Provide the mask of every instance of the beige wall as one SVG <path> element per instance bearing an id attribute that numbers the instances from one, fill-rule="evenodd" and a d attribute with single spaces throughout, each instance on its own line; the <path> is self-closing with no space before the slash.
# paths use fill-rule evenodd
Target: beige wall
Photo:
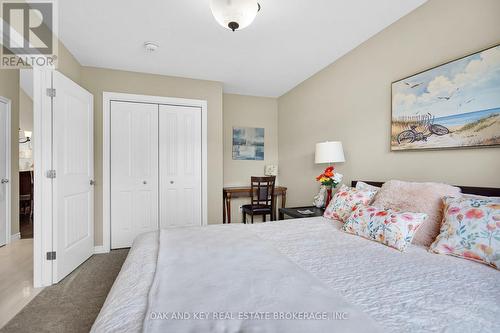
<path id="1" fill-rule="evenodd" d="M 80 83 L 81 77 L 81 70 L 82 68 L 80 64 L 77 60 L 63 44 L 59 41 L 58 51 L 59 55 L 58 60 L 58 66 L 57 70 L 59 71 L 72 80 L 77 83 Z"/>
<path id="2" fill-rule="evenodd" d="M 19 70 L 8 69 L 2 69 L 0 72 L 0 95 L 11 100 L 11 177 L 10 181 L 11 183 L 11 234 L 13 235 L 19 233 L 19 175 L 18 171 L 19 167 L 19 162 L 18 158 L 19 154 L 18 138 L 19 118 Z"/>
<path id="3" fill-rule="evenodd" d="M 81 74 L 81 85 L 94 95 L 94 133 L 95 169 L 96 184 L 95 199 L 95 241 L 96 245 L 102 244 L 102 157 L 103 133 L 102 92 L 114 92 L 185 98 L 208 100 L 208 220 L 210 224 L 221 223 L 222 219 L 223 152 L 222 117 L 222 84 L 217 82 L 196 80 L 123 71 L 87 67 L 83 67 Z"/>
<path id="4" fill-rule="evenodd" d="M 323 167 L 314 165 L 314 144 L 326 140 L 339 140 L 343 142 L 347 161 L 337 168 L 346 175 L 345 183 L 352 179 L 379 180 L 397 179 L 420 181 L 439 181 L 462 185 L 489 186 L 500 186 L 500 148 L 402 152 L 390 152 L 391 82 L 432 67 L 477 51 L 500 42 L 500 0 L 431 0 L 286 94 L 279 99 L 279 131 L 280 181 L 289 187 L 289 205 L 308 204 L 319 187 L 313 179 Z"/>
<path id="5" fill-rule="evenodd" d="M 278 118 L 277 99 L 229 94 L 224 94 L 223 100 L 224 108 L 224 186 L 249 185 L 251 176 L 263 176 L 265 164 L 278 164 Z M 265 144 L 264 161 L 254 161 L 232 160 L 232 127 L 259 127 L 265 129 Z M 249 203 L 249 198 L 232 199 L 232 222 L 241 222 L 242 216 L 238 206 Z"/>
<path id="6" fill-rule="evenodd" d="M 33 131 L 33 102 L 30 96 L 21 88 L 19 92 L 20 94 L 19 105 L 20 109 L 19 114 L 19 128 L 25 131 Z"/>

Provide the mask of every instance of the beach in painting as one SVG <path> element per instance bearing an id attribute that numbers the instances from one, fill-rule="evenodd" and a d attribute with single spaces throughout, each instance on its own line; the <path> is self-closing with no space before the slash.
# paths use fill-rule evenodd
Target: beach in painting
<path id="1" fill-rule="evenodd" d="M 392 107 L 391 150 L 475 147 L 500 145 L 500 45 L 491 48 L 392 83 Z"/>
<path id="2" fill-rule="evenodd" d="M 402 149 L 417 149 L 423 144 L 420 141 L 409 143 L 398 144 L 397 139 L 398 134 L 405 130 L 411 129 L 412 126 L 416 126 L 415 131 L 429 135 L 425 141 L 426 148 L 466 147 L 475 146 L 481 146 L 500 145 L 500 108 L 485 110 L 434 118 L 433 123 L 446 127 L 449 131 L 448 134 L 440 136 L 431 133 L 427 124 L 421 125 L 422 118 L 413 120 L 402 121 L 393 123 L 392 132 L 392 145 L 395 150 Z"/>

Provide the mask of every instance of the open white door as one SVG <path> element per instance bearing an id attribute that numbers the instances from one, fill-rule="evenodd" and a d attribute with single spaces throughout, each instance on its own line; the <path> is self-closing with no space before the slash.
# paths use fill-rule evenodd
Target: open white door
<path id="1" fill-rule="evenodd" d="M 53 145 L 53 175 L 47 174 L 53 178 L 53 249 L 55 256 L 53 263 L 53 282 L 57 283 L 91 256 L 94 251 L 94 202 L 93 129 L 93 96 L 84 89 L 57 71 L 53 71 L 52 81 L 55 92 L 53 99 L 52 139 Z"/>
<path id="2" fill-rule="evenodd" d="M 10 142 L 9 138 L 10 132 L 10 128 L 8 103 L 0 97 L 0 247 L 8 243 L 8 236 L 10 239 L 8 223 L 10 223 L 9 214 L 8 215 L 10 202 L 8 199 L 10 195 L 9 178 L 10 178 L 9 171 L 9 166 L 10 160 L 9 156 L 10 152 L 9 146 Z"/>

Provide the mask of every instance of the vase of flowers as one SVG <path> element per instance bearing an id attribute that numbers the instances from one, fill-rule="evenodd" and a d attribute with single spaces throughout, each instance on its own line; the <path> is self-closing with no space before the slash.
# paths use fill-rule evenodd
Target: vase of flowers
<path id="1" fill-rule="evenodd" d="M 325 207 L 328 207 L 329 202 L 331 201 L 332 195 L 332 189 L 337 187 L 340 183 L 342 181 L 343 175 L 337 172 L 334 172 L 334 166 L 330 166 L 325 169 L 323 173 L 316 177 L 316 180 L 322 184 L 327 190 L 327 197 L 325 203 Z"/>

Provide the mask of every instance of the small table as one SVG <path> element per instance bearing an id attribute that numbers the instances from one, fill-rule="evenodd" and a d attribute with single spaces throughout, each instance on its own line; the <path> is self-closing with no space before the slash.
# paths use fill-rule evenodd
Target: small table
<path id="1" fill-rule="evenodd" d="M 231 223 L 231 199 L 239 197 L 252 197 L 252 191 L 250 186 L 245 186 L 243 187 L 223 187 L 223 223 Z M 286 202 L 286 196 L 287 188 L 283 186 L 276 186 L 274 192 L 274 206 L 276 207 L 277 196 L 281 196 L 281 206 L 285 208 Z M 273 217 L 276 217 L 276 212 L 274 210 Z"/>
<path id="2" fill-rule="evenodd" d="M 304 207 L 300 207 L 280 208 L 279 211 L 279 218 L 280 220 L 284 220 L 285 215 L 289 216 L 293 218 L 303 218 L 312 217 L 323 216 L 324 210 L 324 208 L 318 208 L 314 206 L 306 206 Z M 315 212 L 312 214 L 302 214 L 297 211 L 299 210 L 309 210 Z"/>

